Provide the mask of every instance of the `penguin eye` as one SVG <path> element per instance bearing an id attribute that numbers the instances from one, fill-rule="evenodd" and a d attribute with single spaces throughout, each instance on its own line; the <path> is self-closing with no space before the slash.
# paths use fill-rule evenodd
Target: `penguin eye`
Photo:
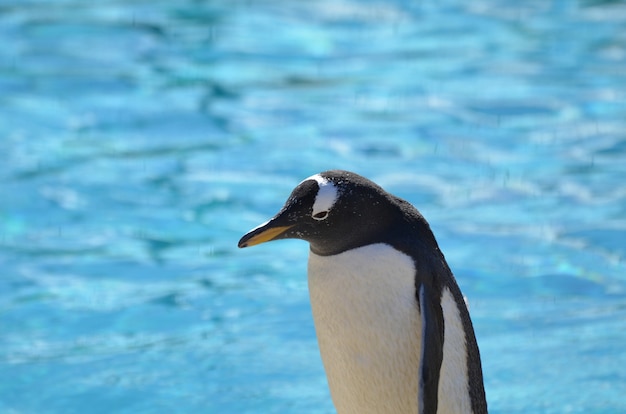
<path id="1" fill-rule="evenodd" d="M 317 213 L 312 216 L 315 220 L 323 220 L 327 218 L 329 212 L 327 211 L 323 211 Z"/>

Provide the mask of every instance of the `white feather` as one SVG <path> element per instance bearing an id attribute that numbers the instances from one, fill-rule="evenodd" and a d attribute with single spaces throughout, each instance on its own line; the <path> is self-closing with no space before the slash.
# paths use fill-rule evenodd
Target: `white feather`
<path id="1" fill-rule="evenodd" d="M 309 260 L 309 286 L 316 331 L 333 401 L 339 414 L 417 413 L 419 356 L 421 332 L 421 324 L 415 296 L 415 268 L 410 257 L 385 244 L 374 244 L 332 256 L 318 256 L 311 252 Z"/>
<path id="2" fill-rule="evenodd" d="M 467 346 L 465 333 L 458 305 L 447 286 L 443 291 L 441 301 L 443 311 L 445 328 L 443 361 L 440 372 L 438 413 L 455 414 L 468 414 L 472 412 L 469 392 L 467 358 Z"/>
<path id="3" fill-rule="evenodd" d="M 334 205 L 338 197 L 338 190 L 334 183 L 319 174 L 316 174 L 304 180 L 315 180 L 318 184 L 319 188 L 313 207 L 312 215 L 314 216 L 321 212 L 329 211 Z"/>
<path id="4" fill-rule="evenodd" d="M 373 244 L 332 256 L 318 256 L 311 252 L 309 259 L 309 286 L 313 315 L 321 354 L 327 376 L 332 398 L 338 414 L 418 414 L 419 388 L 419 374 L 421 354 L 422 323 L 415 295 L 415 267 L 410 257 L 385 244 Z M 438 414 L 471 414 L 471 406 L 467 381 L 467 358 L 465 336 L 458 306 L 448 288 L 444 288 L 441 300 L 445 325 L 444 347 L 438 394 Z"/>

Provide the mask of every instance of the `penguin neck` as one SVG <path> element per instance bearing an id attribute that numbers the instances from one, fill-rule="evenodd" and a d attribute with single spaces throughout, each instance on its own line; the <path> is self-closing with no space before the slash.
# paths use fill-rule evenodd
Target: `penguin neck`
<path id="1" fill-rule="evenodd" d="M 320 350 L 333 400 L 339 414 L 393 412 L 417 412 L 417 374 L 419 367 L 419 349 L 422 330 L 415 295 L 415 267 L 412 258 L 387 244 L 379 243 L 348 250 L 336 255 L 318 255 L 312 250 L 309 257 L 309 288 L 313 314 Z"/>

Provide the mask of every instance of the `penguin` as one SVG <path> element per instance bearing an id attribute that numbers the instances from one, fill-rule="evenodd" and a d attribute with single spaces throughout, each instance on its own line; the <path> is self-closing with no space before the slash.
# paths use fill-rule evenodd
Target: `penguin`
<path id="1" fill-rule="evenodd" d="M 237 244 L 241 248 L 279 239 L 301 239 L 309 242 L 308 282 L 314 325 L 333 403 L 338 414 L 487 414 L 487 409 L 480 355 L 473 327 L 465 300 L 426 220 L 410 203 L 387 192 L 377 184 L 355 173 L 341 170 L 330 170 L 311 176 L 297 185 L 282 208 L 274 217 L 245 234 Z"/>

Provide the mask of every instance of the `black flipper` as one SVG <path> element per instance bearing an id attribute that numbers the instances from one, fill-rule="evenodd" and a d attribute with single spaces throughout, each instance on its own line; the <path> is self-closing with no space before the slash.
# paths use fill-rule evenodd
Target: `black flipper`
<path id="1" fill-rule="evenodd" d="M 422 322 L 422 352 L 419 376 L 420 398 L 418 402 L 419 414 L 436 414 L 438 405 L 438 393 L 440 370 L 443 358 L 444 325 L 443 312 L 437 291 L 425 284 L 420 284 L 418 294 L 418 300 Z"/>

